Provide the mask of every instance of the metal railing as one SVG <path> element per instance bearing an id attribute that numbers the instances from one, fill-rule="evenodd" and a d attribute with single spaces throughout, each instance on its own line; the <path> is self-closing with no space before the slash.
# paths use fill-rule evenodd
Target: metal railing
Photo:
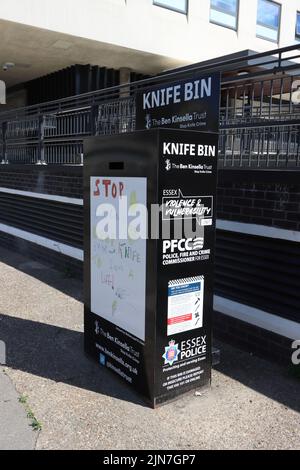
<path id="1" fill-rule="evenodd" d="M 221 131 L 220 138 L 219 166 L 227 167 L 270 168 L 283 168 L 300 167 L 300 139 L 299 126 L 284 126 L 280 127 L 239 128 L 235 130 Z"/>
<path id="2" fill-rule="evenodd" d="M 297 76 L 286 76 L 283 70 L 280 77 L 274 76 L 260 80 L 247 80 L 243 83 L 232 83 L 228 85 L 224 84 L 222 88 L 222 99 L 225 104 L 221 109 L 220 122 L 220 143 L 219 166 L 223 167 L 278 168 L 300 167 L 299 155 L 300 133 L 300 105 L 297 98 Z"/>
<path id="3" fill-rule="evenodd" d="M 135 127 L 135 96 L 137 92 L 148 88 L 152 85 L 219 71 L 222 72 L 219 167 L 224 168 L 283 168 L 300 167 L 299 151 L 300 135 L 300 106 L 297 95 L 297 81 L 300 77 L 300 53 L 296 45 L 266 53 L 251 55 L 225 61 L 216 61 L 210 65 L 196 65 L 130 84 L 42 104 L 0 113 L 0 159 L 2 163 L 37 164 L 82 164 L 83 148 L 83 140 L 86 136 L 114 134 L 133 131 Z"/>

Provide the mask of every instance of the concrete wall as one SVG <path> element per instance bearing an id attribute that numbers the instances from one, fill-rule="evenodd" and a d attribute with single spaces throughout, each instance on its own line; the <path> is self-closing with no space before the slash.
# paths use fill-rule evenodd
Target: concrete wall
<path id="1" fill-rule="evenodd" d="M 81 0 L 53 0 L 49 1 L 33 0 L 9 0 L 0 2 L 0 19 L 6 20 L 92 40 L 99 42 L 178 59 L 185 63 L 203 60 L 245 49 L 251 49 L 262 51 L 275 48 L 276 44 L 266 40 L 256 38 L 256 24 L 257 0 L 240 0 L 240 7 L 238 32 L 209 23 L 210 0 L 189 0 L 189 10 L 187 16 L 183 14 L 153 5 L 152 0 L 85 0 L 84 4 Z M 296 11 L 300 9 L 300 0 L 278 0 L 282 5 L 282 24 L 279 45 L 281 47 L 295 43 L 295 35 Z"/>

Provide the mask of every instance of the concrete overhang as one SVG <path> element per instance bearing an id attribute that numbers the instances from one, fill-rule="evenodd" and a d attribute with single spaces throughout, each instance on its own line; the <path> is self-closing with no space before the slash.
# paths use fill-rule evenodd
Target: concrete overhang
<path id="1" fill-rule="evenodd" d="M 116 69 L 123 67 L 129 68 L 138 73 L 154 75 L 164 70 L 186 65 L 185 61 L 114 45 L 51 31 L 4 20 L 0 20 L 0 80 L 4 80 L 8 88 L 48 74 L 74 64 L 87 64 L 103 66 Z M 15 65 L 4 72 L 2 67 L 6 63 L 14 63 Z"/>

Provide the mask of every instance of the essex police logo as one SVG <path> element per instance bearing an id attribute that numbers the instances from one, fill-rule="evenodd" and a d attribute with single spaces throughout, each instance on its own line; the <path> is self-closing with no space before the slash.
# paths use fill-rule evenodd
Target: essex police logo
<path id="1" fill-rule="evenodd" d="M 169 342 L 169 346 L 165 347 L 165 352 L 162 357 L 165 360 L 164 365 L 168 365 L 172 366 L 174 362 L 176 362 L 178 359 L 180 352 L 179 348 L 177 343 L 176 345 L 174 340 L 172 340 Z"/>

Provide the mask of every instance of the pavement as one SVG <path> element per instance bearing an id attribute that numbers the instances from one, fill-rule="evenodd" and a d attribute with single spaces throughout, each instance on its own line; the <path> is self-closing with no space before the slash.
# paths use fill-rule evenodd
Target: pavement
<path id="1" fill-rule="evenodd" d="M 36 445 L 37 435 L 30 427 L 31 423 L 27 416 L 27 412 L 23 405 L 19 401 L 19 396 L 13 384 L 10 379 L 2 369 L 0 372 L 0 421 L 1 425 L 0 438 L 0 450 L 12 450 L 16 449 L 23 450 L 34 449 Z"/>
<path id="2" fill-rule="evenodd" d="M 6 365 L 0 368 L 0 449 L 150 449 L 300 449 L 300 381 L 290 377 L 287 370 L 227 345 L 221 343 L 221 363 L 213 372 L 212 388 L 204 391 L 199 395 L 194 393 L 155 410 L 150 409 L 132 390 L 109 371 L 100 367 L 83 354 L 83 320 L 82 287 L 80 280 L 71 278 L 69 272 L 61 273 L 39 262 L 33 261 L 22 255 L 0 248 L 0 339 L 6 343 Z M 34 431 L 31 425 L 34 419 L 42 427 Z M 30 419 L 26 417 L 30 409 Z"/>

